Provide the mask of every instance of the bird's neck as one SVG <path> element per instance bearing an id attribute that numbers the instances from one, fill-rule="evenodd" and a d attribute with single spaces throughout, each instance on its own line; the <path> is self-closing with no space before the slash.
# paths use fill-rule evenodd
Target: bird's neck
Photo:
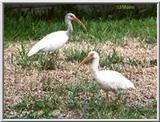
<path id="1" fill-rule="evenodd" d="M 93 59 L 91 64 L 90 65 L 91 72 L 95 75 L 96 75 L 99 70 L 98 68 L 99 66 L 99 58 L 95 59 Z"/>
<path id="2" fill-rule="evenodd" d="M 70 36 L 73 31 L 73 27 L 71 21 L 68 20 L 67 23 L 68 29 L 67 30 L 67 34 Z"/>

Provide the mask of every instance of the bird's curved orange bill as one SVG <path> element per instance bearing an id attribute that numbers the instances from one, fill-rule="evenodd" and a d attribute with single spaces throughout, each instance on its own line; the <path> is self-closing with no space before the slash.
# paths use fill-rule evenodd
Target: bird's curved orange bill
<path id="1" fill-rule="evenodd" d="M 77 22 L 79 24 L 83 27 L 84 31 L 88 31 L 87 30 L 85 26 L 78 18 L 74 17 L 73 21 Z"/>
<path id="2" fill-rule="evenodd" d="M 82 60 L 82 62 L 78 65 L 77 69 L 79 69 L 80 66 L 90 61 L 90 59 L 91 58 L 87 57 L 86 58 Z"/>

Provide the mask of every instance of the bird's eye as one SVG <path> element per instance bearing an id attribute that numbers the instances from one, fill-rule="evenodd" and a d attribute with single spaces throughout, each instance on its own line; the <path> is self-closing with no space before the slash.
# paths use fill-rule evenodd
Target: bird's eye
<path id="1" fill-rule="evenodd" d="M 71 18 L 74 18 L 72 17 L 74 16 L 70 15 Z"/>

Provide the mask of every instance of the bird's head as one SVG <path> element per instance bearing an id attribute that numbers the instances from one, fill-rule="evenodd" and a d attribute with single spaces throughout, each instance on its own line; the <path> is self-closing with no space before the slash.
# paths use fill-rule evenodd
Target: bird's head
<path id="1" fill-rule="evenodd" d="M 72 13 L 67 13 L 65 17 L 66 20 L 69 20 L 74 21 L 75 18 L 78 18 Z"/>
<path id="2" fill-rule="evenodd" d="M 84 24 L 72 13 L 67 13 L 65 17 L 66 24 L 68 21 L 72 21 L 79 24 L 83 27 L 84 31 L 88 31 L 87 30 Z"/>
<path id="3" fill-rule="evenodd" d="M 99 55 L 96 51 L 93 51 L 89 52 L 86 58 L 82 60 L 78 67 L 78 68 L 82 65 L 89 62 L 90 61 L 92 61 L 96 59 L 99 59 Z"/>

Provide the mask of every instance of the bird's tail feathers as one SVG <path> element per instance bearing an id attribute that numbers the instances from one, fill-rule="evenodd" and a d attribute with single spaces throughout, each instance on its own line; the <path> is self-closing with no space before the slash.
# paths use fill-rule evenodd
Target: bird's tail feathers
<path id="1" fill-rule="evenodd" d="M 130 89 L 135 89 L 135 87 L 133 83 L 131 81 L 127 79 L 126 88 L 128 87 Z"/>
<path id="2" fill-rule="evenodd" d="M 130 83 L 130 87 L 131 89 L 135 89 L 135 87 L 133 83 Z"/>
<path id="3" fill-rule="evenodd" d="M 39 50 L 38 50 L 34 47 L 29 51 L 28 56 L 29 57 L 37 53 Z"/>
<path id="4" fill-rule="evenodd" d="M 135 86 L 132 84 L 131 88 L 134 89 L 135 89 Z"/>

